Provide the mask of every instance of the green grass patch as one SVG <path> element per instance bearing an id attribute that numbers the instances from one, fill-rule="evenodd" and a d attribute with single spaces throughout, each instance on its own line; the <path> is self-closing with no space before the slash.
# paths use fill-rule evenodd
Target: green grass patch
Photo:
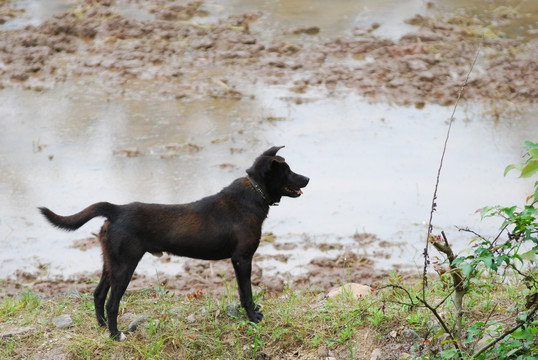
<path id="1" fill-rule="evenodd" d="M 358 301 L 348 293 L 337 299 L 327 299 L 324 294 L 304 289 L 297 291 L 287 289 L 280 295 L 256 293 L 256 301 L 262 305 L 265 318 L 260 324 L 249 323 L 242 308 L 238 314 L 230 313 L 230 303 L 238 301 L 235 294 L 214 298 L 200 291 L 187 296 L 170 293 L 164 287 L 130 291 L 124 297 L 120 308 L 119 325 L 121 330 L 126 330 L 130 322 L 139 316 L 147 316 L 150 320 L 141 324 L 136 331 L 127 334 L 127 341 L 120 343 L 110 340 L 106 329 L 99 327 L 95 321 L 92 294 L 69 294 L 46 299 L 30 292 L 24 292 L 17 296 L 3 299 L 0 305 L 0 334 L 23 327 L 32 327 L 30 331 L 3 338 L 0 347 L 0 358 L 19 359 L 32 358 L 37 355 L 63 355 L 70 359 L 255 359 L 287 358 L 316 359 L 324 356 L 351 359 L 369 359 L 374 349 L 380 349 L 385 356 L 399 356 L 407 354 L 413 358 L 422 356 L 429 351 L 440 351 L 446 339 L 432 315 L 423 307 L 411 306 L 406 301 L 408 295 L 398 288 L 388 287 Z M 471 324 L 484 317 L 495 308 L 495 316 L 488 315 L 490 323 L 496 322 L 501 327 L 510 320 L 510 305 L 524 286 L 514 283 L 497 283 L 485 289 L 476 288 L 468 299 L 466 321 Z M 432 302 L 446 295 L 442 281 L 433 281 L 427 295 Z M 70 328 L 59 330 L 51 322 L 52 318 L 62 314 L 71 316 L 74 323 Z M 421 291 L 418 283 L 404 285 L 411 296 Z M 404 330 L 416 332 L 418 338 L 408 339 Z M 450 316 L 448 303 L 444 316 Z M 489 296 L 482 296 L 485 290 Z M 391 277 L 392 282 L 400 281 Z"/>

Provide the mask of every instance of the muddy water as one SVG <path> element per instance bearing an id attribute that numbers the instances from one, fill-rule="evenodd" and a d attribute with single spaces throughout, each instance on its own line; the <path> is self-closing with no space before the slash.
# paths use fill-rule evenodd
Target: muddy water
<path id="1" fill-rule="evenodd" d="M 17 270 L 33 271 L 42 264 L 52 274 L 70 274 L 99 269 L 101 260 L 98 247 L 83 251 L 72 247 L 73 242 L 98 231 L 102 220 L 94 220 L 76 233 L 61 233 L 45 223 L 36 210 L 36 206 L 47 206 L 62 214 L 71 214 L 94 202 L 104 200 L 119 203 L 138 201 L 170 203 L 188 202 L 217 191 L 244 172 L 258 153 L 271 145 L 287 145 L 281 152 L 295 170 L 312 178 L 302 198 L 284 199 L 279 207 L 272 208 L 264 229 L 275 233 L 278 242 L 330 242 L 356 248 L 355 233 L 367 232 L 393 244 L 387 255 L 374 259 L 382 268 L 398 264 L 419 264 L 437 168 L 451 108 L 427 104 L 424 109 L 370 103 L 348 92 L 317 90 L 299 96 L 277 86 L 252 85 L 252 97 L 234 100 L 128 98 L 107 95 L 97 86 L 80 88 L 75 78 L 50 91 L 36 92 L 7 88 L 0 90 L 0 117 L 3 126 L 0 141 L 0 273 L 2 277 L 11 276 Z M 455 230 L 454 226 L 471 227 L 479 232 L 493 233 L 498 224 L 481 221 L 474 212 L 483 205 L 516 203 L 529 192 L 532 182 L 501 176 L 504 166 L 519 159 L 522 154 L 522 142 L 537 135 L 536 106 L 526 105 L 500 121 L 492 120 L 490 108 L 466 104 L 458 110 L 441 179 L 435 223 L 438 229 L 445 229 L 450 239 L 463 248 L 467 238 Z M 300 3 L 293 8 L 286 2 L 262 2 L 260 10 L 274 14 L 271 19 L 280 27 L 318 25 L 330 33 L 378 20 L 385 24 L 376 31 L 395 37 L 409 26 L 400 21 L 418 12 L 411 5 L 395 11 L 398 1 L 366 2 L 343 1 L 341 8 L 326 7 L 324 1 Z M 295 271 L 319 253 L 317 249 L 278 251 L 271 245 L 262 245 L 261 254 L 287 253 L 292 257 L 287 263 L 278 265 L 281 270 Z M 178 271 L 179 258 L 164 264 L 146 256 L 140 270 L 150 274 L 156 271 Z M 225 5 L 213 5 L 212 16 L 251 10 L 247 2 L 228 1 Z M 39 21 L 49 15 L 49 9 L 27 0 L 34 8 L 26 22 Z M 363 250 L 368 256 L 376 253 L 379 244 L 373 243 Z M 70 2 L 57 1 L 52 9 L 64 9 Z M 133 8 L 126 5 L 122 10 L 132 14 Z"/>
<path id="2" fill-rule="evenodd" d="M 50 264 L 50 272 L 68 274 L 95 269 L 100 261 L 97 247 L 86 252 L 71 248 L 72 241 L 83 238 L 98 230 L 101 220 L 94 220 L 76 233 L 61 233 L 46 224 L 36 211 L 36 206 L 46 205 L 63 214 L 73 213 L 94 202 L 104 200 L 119 203 L 138 201 L 173 203 L 187 202 L 217 191 L 236 177 L 243 175 L 255 155 L 272 144 L 287 145 L 281 152 L 296 170 L 312 179 L 302 198 L 284 199 L 279 207 L 272 208 L 264 230 L 274 232 L 280 241 L 295 242 L 307 237 L 315 241 L 342 243 L 349 247 L 358 245 L 349 239 L 357 232 L 375 233 L 381 239 L 396 243 L 393 257 L 378 260 L 386 266 L 419 262 L 440 150 L 451 108 L 427 105 L 423 110 L 367 103 L 352 95 L 326 98 L 322 95 L 300 105 L 279 99 L 280 89 L 260 89 L 255 100 L 237 102 L 121 101 L 74 93 L 71 86 L 51 92 L 36 94 L 7 90 L 1 92 L 1 116 L 6 127 L 0 143 L 2 150 L 1 191 L 3 203 L 0 227 L 2 244 L 1 265 L 3 275 L 22 268 L 35 269 L 36 264 Z M 497 124 L 483 115 L 483 109 L 462 107 L 455 123 L 443 172 L 435 223 L 457 241 L 464 238 L 453 230 L 454 225 L 492 232 L 497 224 L 482 223 L 473 211 L 485 205 L 518 201 L 530 190 L 530 182 L 502 176 L 503 166 L 521 157 L 521 142 L 538 132 L 532 109 L 519 115 L 517 119 Z M 149 256 L 144 263 L 146 271 L 174 269 L 174 264 L 156 265 Z M 296 266 L 293 250 L 287 268 Z M 186 150 L 178 144 L 192 144 Z M 265 253 L 275 253 L 270 245 Z M 311 249 L 310 256 L 318 255 Z"/>

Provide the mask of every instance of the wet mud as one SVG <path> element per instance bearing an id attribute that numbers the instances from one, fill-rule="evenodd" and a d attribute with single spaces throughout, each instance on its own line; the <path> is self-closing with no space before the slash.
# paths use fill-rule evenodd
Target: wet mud
<path id="1" fill-rule="evenodd" d="M 40 25 L 0 32 L 0 85 L 4 87 L 18 86 L 39 91 L 69 80 L 75 80 L 81 86 L 99 83 L 105 94 L 171 97 L 176 99 L 207 97 L 238 99 L 249 95 L 249 85 L 259 82 L 286 86 L 295 93 L 304 94 L 314 87 L 324 87 L 329 90 L 348 89 L 373 100 L 421 106 L 425 103 L 452 105 L 469 70 L 479 44 L 482 54 L 467 86 L 465 98 L 494 102 L 502 100 L 513 102 L 534 103 L 538 98 L 538 39 L 516 40 L 499 37 L 486 22 L 460 16 L 433 18 L 418 15 L 406 21 L 416 26 L 416 31 L 404 35 L 396 41 L 376 36 L 372 33 L 381 24 L 373 24 L 367 28 L 355 28 L 346 36 L 326 38 L 317 26 L 286 29 L 268 39 L 255 30 L 257 21 L 265 15 L 260 12 L 245 13 L 218 19 L 210 24 L 195 21 L 209 14 L 203 2 L 170 2 L 159 0 L 136 1 L 86 0 L 72 11 L 59 14 Z M 124 17 L 117 8 L 125 2 L 149 14 L 150 21 Z"/>
<path id="2" fill-rule="evenodd" d="M 309 289 L 316 292 L 324 292 L 345 282 L 360 283 L 375 287 L 388 277 L 391 270 L 381 270 L 376 268 L 374 258 L 386 257 L 392 255 L 395 245 L 380 241 L 380 249 L 387 249 L 370 256 L 358 253 L 360 246 L 346 248 L 340 243 L 316 243 L 309 240 L 293 243 L 276 240 L 269 232 L 262 237 L 262 247 L 271 247 L 284 253 L 270 255 L 260 251 L 254 256 L 252 275 L 252 283 L 257 289 L 270 294 L 281 294 L 287 286 L 292 289 Z M 186 258 L 183 264 L 177 266 L 178 272 L 174 274 L 160 272 L 152 275 L 135 273 L 129 286 L 129 290 L 155 288 L 159 287 L 176 294 L 187 296 L 198 291 L 217 296 L 236 294 L 235 275 L 233 267 L 229 260 L 207 261 Z M 75 274 L 67 278 L 61 275 L 52 275 L 48 273 L 46 265 L 40 265 L 35 272 L 17 271 L 9 278 L 0 280 L 0 297 L 13 296 L 28 290 L 46 296 L 53 296 L 71 292 L 92 293 L 100 277 L 100 271 Z M 286 264 L 291 257 L 290 252 L 305 252 L 314 247 L 319 251 L 319 255 L 311 259 L 299 272 L 295 270 L 282 270 L 280 266 Z M 99 248 L 98 240 L 94 237 L 72 241 L 72 247 L 85 251 L 91 248 Z M 364 246 L 379 240 L 370 234 L 359 234 L 355 240 Z M 406 269 L 398 269 L 403 279 L 411 279 L 416 277 L 415 273 Z M 165 254 L 158 260 L 163 263 L 175 262 L 176 256 Z M 101 267 L 100 259 L 94 259 L 96 269 Z M 270 260 L 270 266 L 266 265 L 266 260 Z"/>

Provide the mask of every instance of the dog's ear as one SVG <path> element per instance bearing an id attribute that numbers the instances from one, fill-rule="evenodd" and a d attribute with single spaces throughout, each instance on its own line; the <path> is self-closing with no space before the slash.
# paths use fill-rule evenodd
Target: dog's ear
<path id="1" fill-rule="evenodd" d="M 274 168 L 274 167 L 279 165 L 285 163 L 285 159 L 283 157 L 279 156 L 274 156 L 271 161 L 271 167 Z"/>
<path id="2" fill-rule="evenodd" d="M 284 147 L 285 146 L 274 146 L 264 152 L 262 155 L 263 156 L 276 156 L 276 154 L 280 149 Z"/>

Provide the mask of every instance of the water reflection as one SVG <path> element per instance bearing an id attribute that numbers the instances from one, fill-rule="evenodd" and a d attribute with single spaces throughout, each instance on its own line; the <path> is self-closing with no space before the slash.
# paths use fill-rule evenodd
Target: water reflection
<path id="1" fill-rule="evenodd" d="M 273 144 L 286 145 L 282 153 L 298 172 L 308 174 L 312 180 L 301 199 L 283 201 L 280 207 L 271 210 L 264 228 L 284 237 L 289 233 L 339 237 L 365 231 L 377 234 L 383 239 L 400 242 L 419 256 L 441 147 L 451 109 L 437 106 L 427 106 L 422 110 L 378 104 L 368 104 L 352 94 L 325 98 L 322 93 L 316 100 L 298 105 L 283 98 L 280 89 L 259 88 L 254 99 L 241 101 L 132 101 L 118 98 L 105 101 L 100 97 L 75 92 L 72 87 L 66 87 L 41 94 L 5 89 L 0 92 L 2 122 L 7 125 L 0 141 L 1 164 L 0 195 L 3 200 L 0 228 L 0 240 L 4 249 L 0 261 L 2 273 L 9 273 L 34 256 L 57 267 L 56 271 L 68 273 L 90 269 L 98 259 L 69 248 L 72 240 L 83 238 L 100 226 L 101 220 L 94 220 L 78 232 L 70 234 L 59 233 L 42 220 L 35 207 L 45 205 L 62 214 L 73 213 L 92 203 L 103 200 L 119 203 L 138 201 L 170 203 L 188 202 L 217 191 L 244 172 L 258 153 Z M 454 225 L 468 226 L 492 232 L 498 224 L 480 222 L 474 211 L 482 206 L 495 203 L 513 203 L 523 199 L 531 182 L 502 176 L 503 166 L 520 158 L 523 141 L 538 131 L 531 108 L 514 121 L 496 124 L 478 108 L 468 106 L 460 112 L 454 127 L 442 176 L 435 222 L 457 240 L 462 236 L 450 231 Z M 166 144 L 196 144 L 196 151 L 179 151 L 172 156 L 166 155 Z M 142 155 L 130 158 L 116 152 L 128 148 L 137 148 Z M 67 252 L 73 255 L 59 259 L 57 254 Z"/>

